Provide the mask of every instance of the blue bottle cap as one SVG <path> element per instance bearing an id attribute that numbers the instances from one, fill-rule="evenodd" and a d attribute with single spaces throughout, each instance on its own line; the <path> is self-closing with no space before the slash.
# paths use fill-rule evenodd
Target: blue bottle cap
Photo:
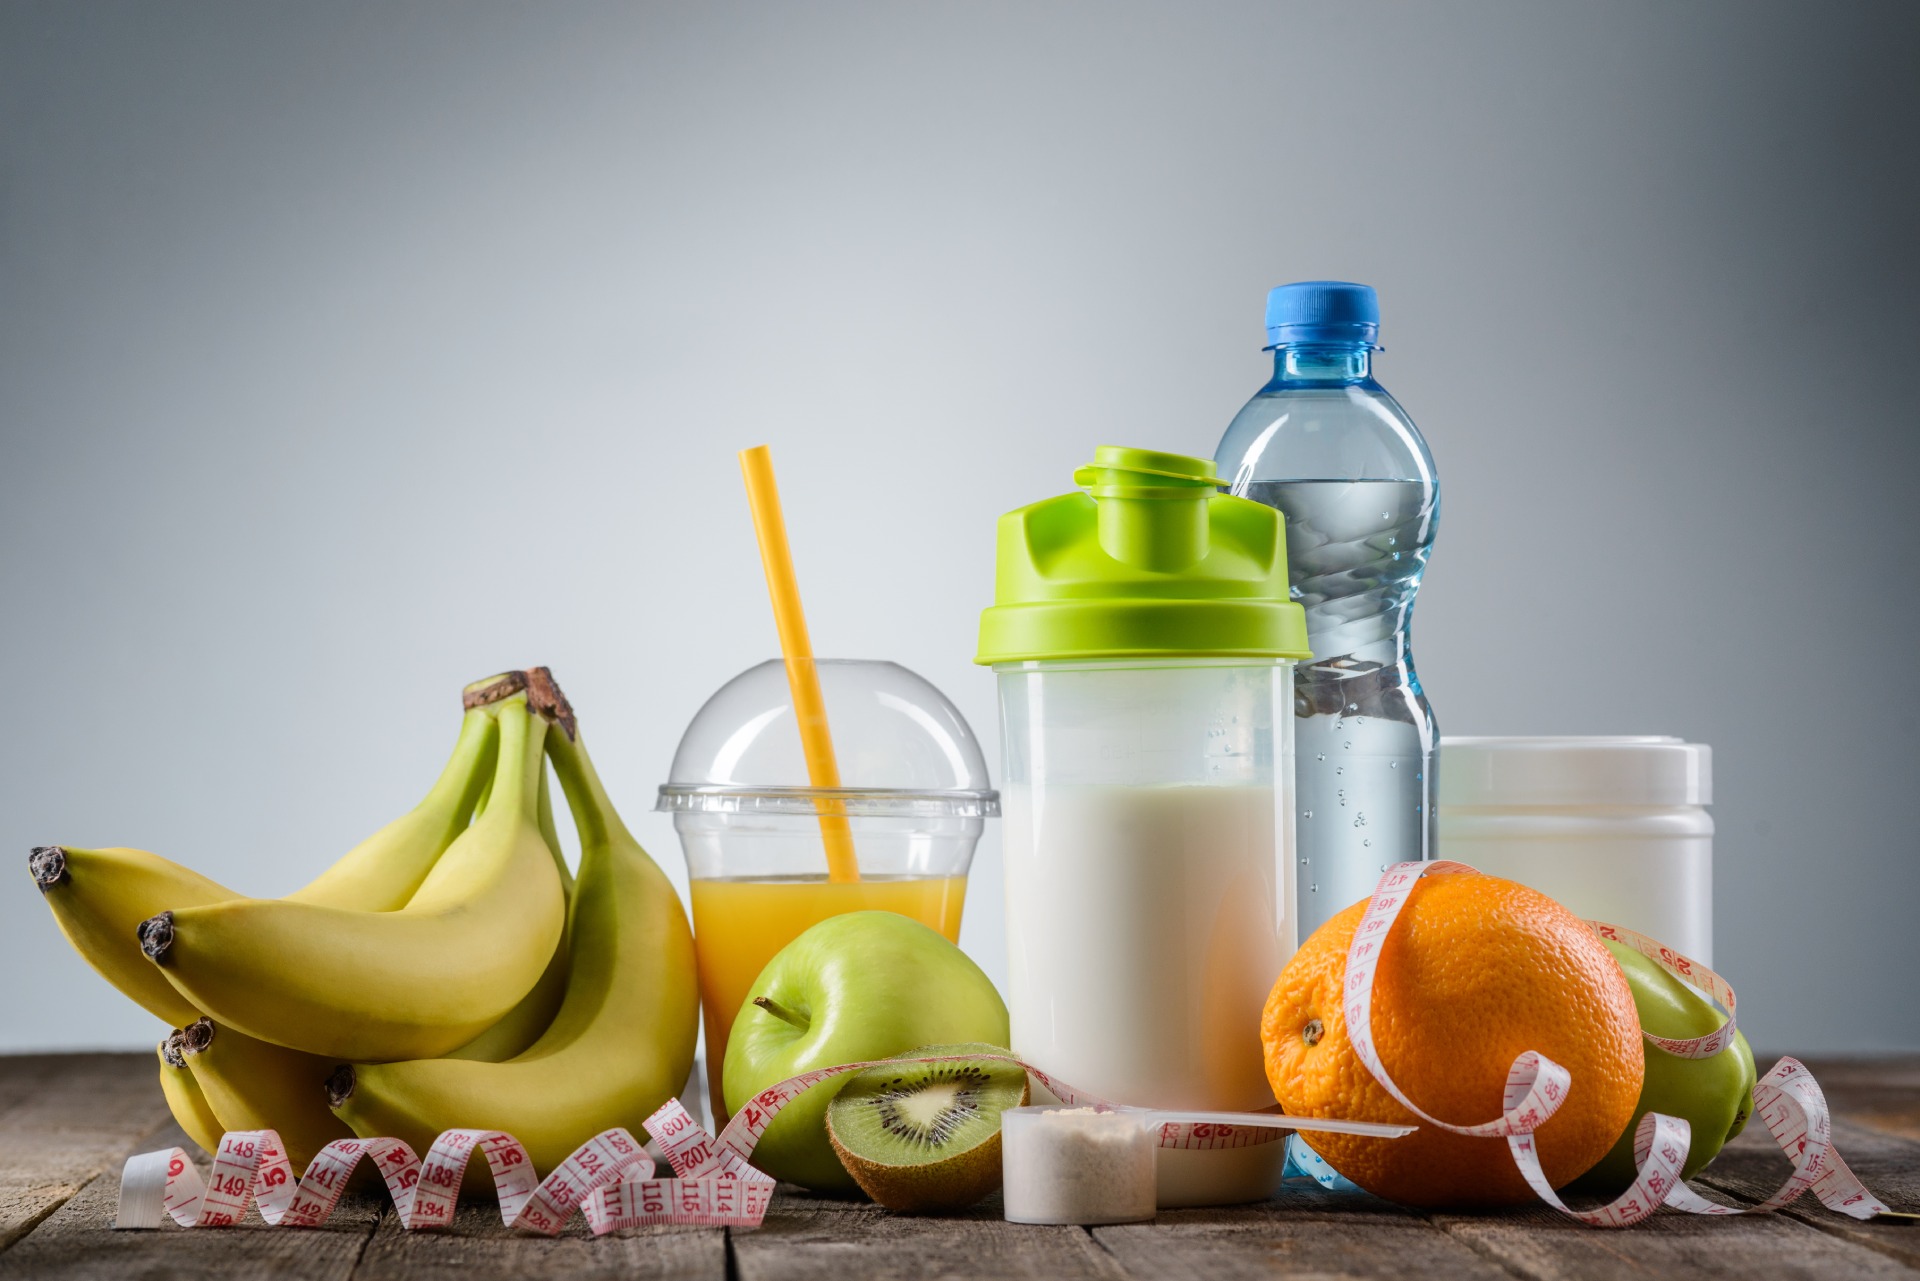
<path id="1" fill-rule="evenodd" d="M 1336 281 L 1301 281 L 1280 286 L 1270 290 L 1266 312 L 1268 348 L 1309 343 L 1363 343 L 1371 348 L 1377 346 L 1379 311 L 1376 291 L 1368 285 Z"/>

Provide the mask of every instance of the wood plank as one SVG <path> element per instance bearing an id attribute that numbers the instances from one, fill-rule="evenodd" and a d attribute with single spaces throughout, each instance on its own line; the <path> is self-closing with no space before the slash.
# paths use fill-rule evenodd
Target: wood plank
<path id="1" fill-rule="evenodd" d="M 1895 1210 L 1920 1211 L 1920 1142 L 1844 1120 L 1835 1120 L 1836 1145 L 1848 1165 L 1875 1195 Z M 1758 1133 L 1744 1133 L 1720 1155 L 1698 1183 L 1710 1195 L 1717 1190 L 1728 1203 L 1759 1200 L 1775 1191 L 1790 1173 L 1790 1165 L 1761 1126 Z M 1920 1224 L 1883 1221 L 1862 1222 L 1830 1211 L 1807 1194 L 1781 1214 L 1828 1235 L 1883 1253 L 1920 1270 Z"/>
<path id="2" fill-rule="evenodd" d="M 1920 1055 L 1908 1054 L 1882 1057 L 1844 1059 L 1804 1058 L 1837 1117 L 1920 1142 Z"/>
<path id="3" fill-rule="evenodd" d="M 44 1055 L 0 1055 L 0 1132 L 3 1132 L 5 1114 L 37 1088 L 42 1080 L 53 1074 L 68 1056 Z"/>
<path id="4" fill-rule="evenodd" d="M 0 1078 L 12 1103 L 0 1111 L 0 1145 L 6 1153 L 6 1169 L 0 1176 L 0 1251 L 9 1247 L 103 1171 L 117 1168 L 139 1137 L 172 1122 L 157 1084 L 157 1067 L 150 1056 L 134 1055 L 8 1056 L 0 1061 Z"/>
<path id="5" fill-rule="evenodd" d="M 118 1231 L 110 1226 L 117 1207 L 119 1177 L 118 1160 L 114 1169 L 96 1177 L 0 1257 L 0 1277 L 28 1277 L 48 1281 L 116 1281 L 131 1276 L 218 1278 L 283 1278 L 287 1281 L 344 1281 L 350 1274 L 385 1207 L 385 1196 L 349 1193 L 324 1228 L 297 1231 L 267 1227 L 253 1211 L 234 1228 L 186 1230 L 169 1225 L 158 1230 Z M 171 1122 L 141 1138 L 131 1151 L 185 1144 L 185 1136 Z"/>
<path id="6" fill-rule="evenodd" d="M 1151 1224 L 1093 1228 L 1093 1237 L 1133 1278 L 1202 1281 L 1233 1281 L 1280 1276 L 1430 1278 L 1440 1281 L 1487 1278 L 1510 1281 L 1510 1272 L 1417 1216 L 1356 1210 L 1283 1210 L 1265 1206 L 1205 1211 L 1166 1211 Z"/>
<path id="7" fill-rule="evenodd" d="M 937 1281 L 942 1278 L 1039 1278 L 1098 1278 L 1117 1281 L 1127 1275 L 1081 1228 L 1007 1224 L 998 1194 L 958 1216 L 899 1216 L 869 1203 L 818 1197 L 784 1185 L 761 1228 L 730 1232 L 738 1281 L 848 1281 L 852 1278 L 901 1278 L 905 1281 Z"/>
<path id="8" fill-rule="evenodd" d="M 1517 1273 L 1544 1281 L 1605 1281 L 1663 1275 L 1710 1278 L 1828 1281 L 1835 1277 L 1912 1279 L 1920 1273 L 1879 1252 L 1835 1238 L 1788 1217 L 1717 1218 L 1664 1210 L 1630 1230 L 1597 1230 L 1577 1223 L 1544 1208 L 1482 1216 L 1445 1216 L 1435 1220 L 1448 1234 Z"/>
<path id="9" fill-rule="evenodd" d="M 1543 1206 L 1493 1215 L 1436 1216 L 1436 1222 L 1448 1232 L 1524 1275 L 1541 1278 L 1638 1277 L 1656 1271 L 1704 1277 L 1919 1277 L 1920 1251 L 1903 1257 L 1876 1247 L 1875 1237 L 1920 1244 L 1920 1233 L 1888 1225 L 1865 1226 L 1809 1201 L 1806 1210 L 1771 1216 L 1709 1217 L 1664 1210 L 1645 1223 L 1628 1230 L 1594 1230 L 1575 1223 Z M 1750 1204 L 1775 1190 L 1791 1168 L 1762 1126 L 1752 1126 L 1729 1145 L 1695 1186 L 1710 1198 L 1731 1205 Z M 1838 1122 L 1841 1151 L 1876 1191 L 1904 1200 L 1901 1190 L 1920 1186 L 1920 1146 Z M 1904 1186 L 1896 1174 L 1904 1162 Z"/>
<path id="10" fill-rule="evenodd" d="M 86 1180 L 0 1177 L 0 1252 L 23 1237 L 84 1187 Z"/>
<path id="11" fill-rule="evenodd" d="M 578 1215 L 556 1239 L 509 1231 L 502 1225 L 496 1200 L 465 1195 L 447 1232 L 407 1232 L 390 1213 L 383 1219 L 352 1275 L 355 1281 L 447 1279 L 453 1281 L 520 1281 L 532 1277 L 576 1281 L 679 1277 L 724 1281 L 727 1272 L 724 1228 L 664 1227 L 620 1232 L 594 1239 Z"/>
<path id="12" fill-rule="evenodd" d="M 475 1199 L 462 1207 L 451 1233 L 409 1234 L 400 1231 L 380 1193 L 354 1194 L 325 1230 L 297 1232 L 267 1228 L 255 1219 L 230 1230 L 115 1232 L 108 1228 L 125 1154 L 186 1141 L 167 1116 L 148 1054 L 0 1056 L 0 1146 L 11 1165 L 0 1179 L 0 1276 L 100 1278 L 135 1274 L 315 1278 L 461 1277 L 678 1277 L 756 1281 L 848 1281 L 857 1277 L 1157 1277 L 1232 1278 L 1283 1274 L 1604 1277 L 1684 1270 L 1705 1275 L 1920 1277 L 1920 1227 L 1857 1223 L 1810 1203 L 1767 1219 L 1702 1219 L 1666 1211 L 1635 1231 L 1599 1233 L 1541 1209 L 1428 1218 L 1372 1199 L 1291 1187 L 1264 1206 L 1165 1212 L 1153 1223 L 1086 1230 L 1006 1224 L 997 1197 L 958 1217 L 896 1216 L 873 1206 L 783 1189 L 761 1230 L 657 1229 L 594 1240 L 577 1221 L 556 1241 L 508 1233 L 492 1202 Z M 1920 1055 L 1884 1060 L 1809 1060 L 1835 1108 L 1841 1151 L 1874 1191 L 1899 1209 L 1920 1207 L 1920 1110 Z M 1779 1184 L 1787 1165 L 1758 1130 L 1731 1145 L 1700 1186 L 1731 1201 L 1763 1195 Z"/>
<path id="13" fill-rule="evenodd" d="M 169 1114 L 157 1082 L 157 1065 L 150 1055 L 48 1055 L 44 1060 L 17 1065 L 4 1059 L 13 1101 L 0 1112 L 0 1134 L 6 1135 L 9 1163 L 14 1169 L 53 1173 L 92 1172 L 121 1155 L 129 1142 L 168 1119 Z"/>

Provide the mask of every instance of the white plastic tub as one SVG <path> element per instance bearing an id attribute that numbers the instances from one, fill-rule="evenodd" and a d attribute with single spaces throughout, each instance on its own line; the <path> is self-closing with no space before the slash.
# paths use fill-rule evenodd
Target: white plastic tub
<path id="1" fill-rule="evenodd" d="M 1710 966 L 1713 946 L 1713 890 L 1710 747 L 1670 737 L 1442 738 L 1439 771 L 1438 855 L 1537 888 L 1583 917 L 1630 927 Z"/>

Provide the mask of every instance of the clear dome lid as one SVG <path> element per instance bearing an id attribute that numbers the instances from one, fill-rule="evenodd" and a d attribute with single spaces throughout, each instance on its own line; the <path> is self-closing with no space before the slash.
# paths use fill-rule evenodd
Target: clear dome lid
<path id="1" fill-rule="evenodd" d="M 978 741 L 957 708 L 930 682 L 898 664 L 885 661 L 817 659 L 815 663 L 841 784 L 837 789 L 812 788 L 784 661 L 775 658 L 749 669 L 723 685 L 694 716 L 677 749 L 668 782 L 660 787 L 656 810 L 672 812 L 751 812 L 817 815 L 819 798 L 837 799 L 836 810 L 852 816 L 988 817 L 1000 812 Z"/>

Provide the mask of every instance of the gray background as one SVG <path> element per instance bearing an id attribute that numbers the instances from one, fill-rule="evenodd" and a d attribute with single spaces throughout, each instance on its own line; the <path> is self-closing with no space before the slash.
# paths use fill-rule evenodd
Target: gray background
<path id="1" fill-rule="evenodd" d="M 1386 310 L 1381 375 L 1423 426 L 1442 473 L 1447 513 L 1417 620 L 1418 659 L 1448 733 L 1677 733 L 1715 746 L 1719 956 L 1756 1045 L 1807 1052 L 1920 1047 L 1913 726 L 1915 414 L 1904 381 L 1916 347 L 1920 7 L 1761 4 L 589 5 L 149 3 L 0 6 L 0 585 L 9 728 L 0 738 L 0 846 L 138 844 L 263 895 L 288 891 L 421 793 L 453 738 L 457 686 L 503 666 L 550 663 L 580 705 L 597 758 L 640 836 L 679 875 L 671 826 L 648 810 L 682 727 L 713 687 L 775 649 L 733 450 L 774 445 L 819 653 L 896 658 L 935 680 L 992 739 L 992 680 L 969 662 L 997 512 L 1060 491 L 1097 442 L 1205 452 L 1266 372 L 1259 313 L 1269 284 L 1324 275 L 1377 284 Z M 0 899 L 1 1048 L 151 1044 L 159 1029 L 70 954 L 18 863 Z M 1003 974 L 997 835 L 978 860 L 964 941 L 991 973 Z"/>

